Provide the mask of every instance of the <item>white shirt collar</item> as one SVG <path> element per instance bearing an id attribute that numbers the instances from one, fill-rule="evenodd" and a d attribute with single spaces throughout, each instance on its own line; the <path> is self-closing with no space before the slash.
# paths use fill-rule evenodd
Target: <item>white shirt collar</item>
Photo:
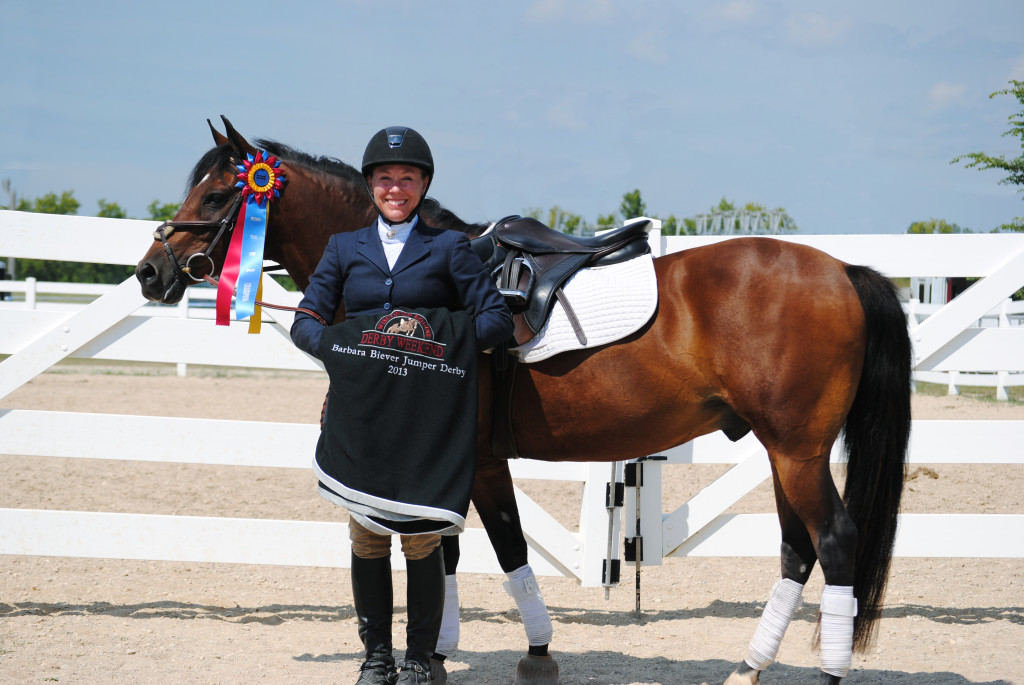
<path id="1" fill-rule="evenodd" d="M 409 221 L 397 224 L 389 224 L 384 221 L 382 217 L 378 217 L 377 223 L 378 233 L 383 242 L 397 242 L 404 243 L 415 226 L 418 222 L 418 214 Z"/>

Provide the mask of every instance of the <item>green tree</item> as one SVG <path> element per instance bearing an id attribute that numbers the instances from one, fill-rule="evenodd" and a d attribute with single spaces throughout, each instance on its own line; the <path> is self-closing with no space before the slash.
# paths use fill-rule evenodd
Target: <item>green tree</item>
<path id="1" fill-rule="evenodd" d="M 1012 87 L 989 94 L 990 99 L 1000 95 L 1013 95 L 1022 106 L 1022 110 L 1009 116 L 1010 128 L 1001 135 L 1020 138 L 1021 142 L 1022 154 L 1014 159 L 1006 159 L 1004 155 L 995 156 L 980 152 L 969 153 L 957 156 L 950 163 L 954 164 L 969 159 L 965 164 L 966 168 L 978 168 L 982 170 L 997 169 L 1007 172 L 1007 176 L 998 182 L 1003 185 L 1014 185 L 1019 187 L 1019 192 L 1024 193 L 1024 81 L 1010 80 Z M 995 230 L 1024 232 L 1024 217 L 1016 217 L 1010 223 L 1002 225 Z"/>
<path id="2" fill-rule="evenodd" d="M 96 216 L 98 217 L 111 218 L 127 218 L 126 211 L 116 203 L 108 202 L 104 199 L 98 199 L 99 209 Z"/>
<path id="3" fill-rule="evenodd" d="M 59 196 L 54 193 L 48 193 L 33 200 L 22 198 L 17 202 L 17 210 L 19 211 L 65 215 L 76 215 L 81 204 L 74 198 L 73 190 L 62 191 Z"/>
<path id="4" fill-rule="evenodd" d="M 155 199 L 146 207 L 149 214 L 149 219 L 156 221 L 167 221 L 172 219 L 180 207 L 180 203 L 161 203 Z"/>
<path id="5" fill-rule="evenodd" d="M 696 221 L 691 218 L 683 218 L 681 219 L 672 214 L 662 220 L 662 235 L 670 236 L 689 235 L 696 235 Z"/>
<path id="6" fill-rule="evenodd" d="M 963 228 L 954 223 L 950 223 L 944 220 L 932 218 L 926 221 L 917 221 L 911 224 L 907 229 L 907 233 L 912 234 L 948 234 L 971 233 L 971 229 Z"/>
<path id="7" fill-rule="evenodd" d="M 620 205 L 619 212 L 624 221 L 625 220 L 642 216 L 647 216 L 647 210 L 646 205 L 641 196 L 641 192 L 638 188 L 624 194 Z"/>
<path id="8" fill-rule="evenodd" d="M 762 204 L 747 201 L 740 210 L 735 203 L 723 197 L 707 214 L 700 214 L 693 218 L 693 234 L 710 234 L 721 235 L 744 234 L 767 234 L 794 233 L 799 230 L 795 222 L 785 209 L 781 207 L 768 211 Z"/>
<path id="9" fill-rule="evenodd" d="M 41 281 L 92 283 L 119 283 L 130 277 L 135 269 L 130 266 L 66 261 L 31 259 L 18 259 L 18 278 L 33 277 Z M 22 198 L 18 203 L 18 211 L 66 215 L 76 215 L 80 204 L 71 191 L 63 191 L 60 195 L 49 193 L 34 199 Z M 99 200 L 99 215 L 117 218 L 124 218 L 125 214 L 118 204 Z"/>
<path id="10" fill-rule="evenodd" d="M 643 216 L 650 216 L 645 202 L 639 189 L 624 193 L 619 208 L 619 214 L 598 215 L 597 226 L 603 228 L 614 226 L 619 220 L 624 221 Z M 673 214 L 666 219 L 662 220 L 662 235 L 678 235 L 680 228 L 679 221 Z M 660 219 L 660 217 L 652 216 L 651 218 Z"/>
<path id="11" fill-rule="evenodd" d="M 545 212 L 538 208 L 531 208 L 525 211 L 524 215 L 542 222 L 550 228 L 569 234 L 575 234 L 582 229 L 582 216 L 564 210 L 556 205 Z"/>

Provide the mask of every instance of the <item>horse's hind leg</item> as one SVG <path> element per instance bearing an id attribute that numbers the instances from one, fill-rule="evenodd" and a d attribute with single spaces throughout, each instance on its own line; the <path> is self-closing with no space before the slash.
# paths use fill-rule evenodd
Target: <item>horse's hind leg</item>
<path id="1" fill-rule="evenodd" d="M 782 552 L 782 578 L 776 586 L 762 619 L 766 635 L 773 639 L 778 630 L 771 627 L 787 613 L 790 618 L 799 602 L 800 593 L 813 567 L 815 555 L 820 562 L 825 580 L 820 606 L 821 620 L 821 665 L 820 684 L 836 685 L 848 672 L 852 659 L 853 637 L 853 619 L 856 613 L 856 602 L 853 596 L 854 567 L 857 538 L 855 527 L 835 487 L 828 464 L 828 449 L 823 454 L 807 459 L 794 459 L 773 453 L 773 474 L 783 539 Z M 768 653 L 757 656 L 756 634 L 748 657 L 733 676 L 742 675 L 746 680 L 729 680 L 730 684 L 756 683 L 758 668 L 767 666 Z M 769 664 L 776 655 L 770 654 Z"/>
<path id="2" fill-rule="evenodd" d="M 804 587 L 818 558 L 806 528 L 803 523 L 790 507 L 779 483 L 777 474 L 773 467 L 773 476 L 776 500 L 782 534 L 781 555 L 781 577 L 773 587 L 746 656 L 726 681 L 726 685 L 755 685 L 758 681 L 759 673 L 774 661 L 786 630 L 801 601 Z"/>
<path id="3" fill-rule="evenodd" d="M 820 604 L 820 629 L 821 683 L 836 684 L 847 674 L 852 661 L 854 622 L 857 604 L 854 594 L 854 586 L 857 534 L 856 526 L 845 507 L 831 477 L 826 454 L 818 467 L 804 476 L 798 468 L 797 473 L 782 481 L 786 491 L 795 510 L 807 528 L 819 558 L 825 582 Z M 819 503 L 813 504 L 816 494 Z"/>
<path id="4" fill-rule="evenodd" d="M 806 460 L 790 459 L 783 461 L 781 455 L 775 454 L 775 463 L 778 470 L 778 481 L 792 510 L 805 525 L 820 562 L 825 581 L 819 609 L 820 617 L 821 683 L 837 683 L 847 674 L 852 660 L 854 625 L 857 604 L 854 594 L 854 587 L 857 535 L 856 527 L 837 490 L 829 469 L 830 446 L 822 454 Z"/>

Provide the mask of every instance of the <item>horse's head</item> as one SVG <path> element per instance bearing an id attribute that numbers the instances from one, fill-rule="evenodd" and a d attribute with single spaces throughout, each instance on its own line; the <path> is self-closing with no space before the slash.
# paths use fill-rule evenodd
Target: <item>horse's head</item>
<path id="1" fill-rule="evenodd" d="M 226 127 L 227 136 L 218 132 L 208 120 L 216 146 L 205 154 L 196 165 L 190 177 L 187 197 L 173 219 L 160 225 L 154 233 L 154 243 L 136 267 L 136 276 L 140 282 L 143 295 L 151 300 L 172 304 L 180 301 L 187 287 L 217 273 L 224 261 L 229 240 L 241 204 L 241 192 L 235 187 L 238 164 L 249 154 L 255 155 L 256 149 L 237 132 L 226 118 L 222 117 Z"/>
<path id="2" fill-rule="evenodd" d="M 173 219 L 160 225 L 154 233 L 154 242 L 137 266 L 136 273 L 144 296 L 151 300 L 172 304 L 181 300 L 186 288 L 220 272 L 241 203 L 241 193 L 237 187 L 237 166 L 249 155 L 256 155 L 258 147 L 287 163 L 288 190 L 271 206 L 272 220 L 266 236 L 265 256 L 281 264 L 299 287 L 304 288 L 317 264 L 330 235 L 340 230 L 355 230 L 371 223 L 377 216 L 361 172 L 335 158 L 310 156 L 273 140 L 256 139 L 253 146 L 236 131 L 228 120 L 223 117 L 226 136 L 209 124 L 216 146 L 203 156 L 192 171 L 185 200 Z M 461 231 L 473 236 L 479 235 L 488 224 L 468 224 L 431 198 L 424 198 L 419 213 L 429 225 Z"/>

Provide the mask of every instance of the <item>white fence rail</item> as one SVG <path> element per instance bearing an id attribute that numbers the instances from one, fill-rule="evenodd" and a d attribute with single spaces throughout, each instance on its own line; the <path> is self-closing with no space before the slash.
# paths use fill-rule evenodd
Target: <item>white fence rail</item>
<path id="1" fill-rule="evenodd" d="M 0 302 L 0 354 L 12 355 L 0 363 L 0 400 L 65 357 L 113 360 L 317 370 L 317 363 L 295 349 L 287 336 L 292 314 L 263 310 L 269 324 L 259 336 L 246 335 L 244 323 L 217 328 L 208 321 L 209 309 L 147 306 L 132 278 L 87 304 L 63 305 L 36 297 L 32 308 L 26 302 Z M 983 279 L 960 297 L 911 327 L 917 372 L 1024 372 L 1024 327 L 980 328 L 974 326 L 1024 282 L 1024 235 L 949 236 L 789 236 L 782 239 L 810 244 L 848 262 L 867 264 L 891 276 L 977 276 Z M 312 542 L 328 534 L 338 540 L 347 540 L 343 524 L 12 509 L 0 509 L 0 553 L 303 565 L 348 566 L 347 548 L 326 550 Z M 258 441 L 251 422 L 0 409 L 0 455 L 75 457 L 307 468 L 318 433 L 315 425 L 260 423 Z M 749 438 L 734 445 L 714 434 L 669 451 L 669 463 L 725 463 L 734 467 L 670 515 L 661 512 L 660 471 L 648 464 L 641 499 L 646 547 L 669 555 L 778 555 L 778 530 L 774 515 L 726 516 L 724 512 L 769 474 L 761 445 Z M 599 585 L 609 538 L 605 486 L 618 470 L 606 463 L 556 464 L 525 461 L 512 464 L 513 476 L 584 482 L 579 530 L 568 530 L 519 490 L 517 496 L 537 573 L 573 575 L 587 585 Z M 151 244 L 152 222 L 0 212 L 0 256 L 134 264 Z M 896 553 L 901 555 L 1023 557 L 1024 515 L 935 515 L 903 515 Z M 912 462 L 1023 463 L 1024 421 L 971 422 L 915 421 L 911 457 Z M 482 529 L 463 534 L 462 570 L 498 573 L 499 569 Z M 156 452 L 145 436 L 204 435 L 216 432 L 219 444 L 232 446 L 216 455 L 196 455 L 166 439 Z M 656 230 L 650 241 L 659 254 L 727 239 L 722 237 L 661 237 Z M 89 433 L 121 435 L 114 449 L 70 438 L 87 428 Z M 296 297 L 267 281 L 264 296 L 272 302 Z M 949 534 L 950 527 L 968 527 L 972 533 L 958 538 Z M 16 286 L 5 281 L 0 290 L 15 292 Z M 36 283 L 37 294 L 51 286 Z"/>
<path id="2" fill-rule="evenodd" d="M 946 371 L 931 371 L 917 370 L 914 375 L 915 381 L 948 385 L 948 395 L 959 395 L 961 385 L 995 388 L 996 399 L 1004 401 L 1009 399 L 1009 388 L 1024 386 L 1024 373 L 1001 370 L 993 372 L 965 371 L 956 370 Z M 1019 328 L 1024 326 L 1024 301 L 1005 300 L 997 306 L 979 318 L 975 324 L 976 328 Z M 911 299 L 907 307 L 908 318 L 912 325 L 920 324 L 928 317 L 940 311 L 943 305 L 927 304 Z"/>

